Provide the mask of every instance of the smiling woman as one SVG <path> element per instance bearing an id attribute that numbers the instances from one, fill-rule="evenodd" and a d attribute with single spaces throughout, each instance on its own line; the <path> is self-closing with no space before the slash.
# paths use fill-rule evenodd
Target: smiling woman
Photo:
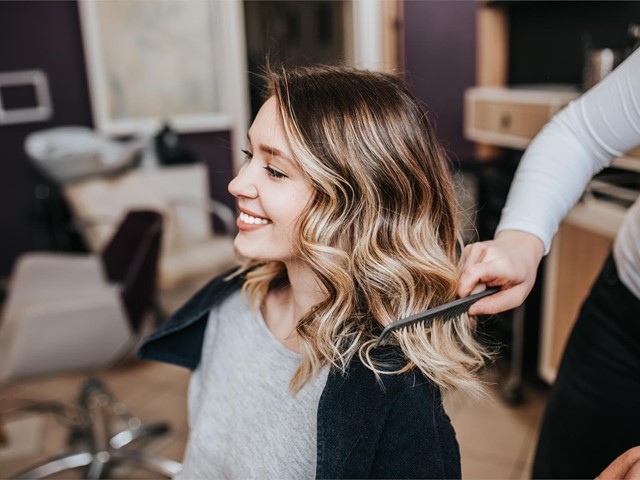
<path id="1" fill-rule="evenodd" d="M 441 478 L 460 477 L 459 452 L 453 429 L 441 403 L 441 390 L 456 388 L 478 392 L 475 376 L 486 354 L 473 338 L 474 321 L 464 316 L 454 321 L 437 321 L 396 334 L 390 346 L 373 349 L 378 334 L 388 323 L 453 299 L 457 286 L 457 209 L 448 163 L 421 108 L 399 80 L 388 75 L 339 67 L 313 67 L 268 74 L 270 92 L 249 131 L 246 161 L 228 188 L 238 201 L 236 249 L 246 260 L 240 268 L 211 282 L 144 344 L 141 356 L 174 362 L 194 369 L 189 395 L 191 431 L 181 477 L 294 478 Z"/>
<path id="2" fill-rule="evenodd" d="M 246 258 L 284 262 L 293 260 L 297 256 L 292 240 L 295 235 L 294 229 L 296 221 L 311 199 L 314 189 L 311 183 L 290 159 L 292 156 L 285 136 L 281 118 L 278 112 L 275 98 L 271 97 L 261 108 L 248 133 L 249 146 L 246 152 L 246 161 L 235 178 L 229 183 L 229 190 L 238 200 L 238 208 L 241 213 L 236 223 L 239 231 L 234 243 L 239 254 Z"/>

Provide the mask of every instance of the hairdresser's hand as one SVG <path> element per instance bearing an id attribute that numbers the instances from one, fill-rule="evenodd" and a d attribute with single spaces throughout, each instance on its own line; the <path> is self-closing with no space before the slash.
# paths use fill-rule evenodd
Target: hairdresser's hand
<path id="1" fill-rule="evenodd" d="M 462 272 L 458 292 L 459 297 L 468 296 L 479 282 L 489 286 L 501 286 L 502 290 L 477 302 L 471 306 L 469 313 L 473 315 L 486 314 L 494 314 L 515 308 L 522 304 L 534 285 L 538 266 L 544 254 L 544 244 L 537 236 L 525 232 L 512 230 L 500 231 L 494 240 L 471 244 L 465 247 L 462 257 Z"/>
<path id="2" fill-rule="evenodd" d="M 613 461 L 595 480 L 629 479 L 640 480 L 640 446 L 637 446 L 628 450 Z"/>

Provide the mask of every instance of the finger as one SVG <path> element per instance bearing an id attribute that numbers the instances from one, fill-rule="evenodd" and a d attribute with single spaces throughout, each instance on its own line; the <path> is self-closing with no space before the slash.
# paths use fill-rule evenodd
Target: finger
<path id="1" fill-rule="evenodd" d="M 470 264 L 463 270 L 459 280 L 458 291 L 458 295 L 461 297 L 469 295 L 474 288 L 480 283 L 488 285 L 501 285 L 506 282 L 502 280 L 505 273 L 499 262 L 495 261 L 490 262 Z"/>
<path id="2" fill-rule="evenodd" d="M 613 461 L 607 468 L 596 477 L 596 480 L 615 480 L 624 478 L 629 468 L 623 456 L 620 456 Z"/>
<path id="3" fill-rule="evenodd" d="M 614 460 L 597 478 L 601 480 L 617 479 L 621 478 L 638 480 L 640 477 L 640 447 L 635 447 L 628 450 Z"/>
<path id="4" fill-rule="evenodd" d="M 487 246 L 480 242 L 467 245 L 463 250 L 461 258 L 461 267 L 464 269 L 466 266 L 481 262 L 484 258 L 486 254 L 487 250 Z"/>
<path id="5" fill-rule="evenodd" d="M 625 474 L 625 479 L 630 480 L 640 480 L 640 460 L 636 460 Z"/>
<path id="6" fill-rule="evenodd" d="M 478 283 L 472 290 L 470 293 L 473 294 L 480 293 L 486 290 L 488 286 L 483 283 Z"/>
<path id="7" fill-rule="evenodd" d="M 465 297 L 471 294 L 472 290 L 478 285 L 479 281 L 478 277 L 469 272 L 470 271 L 465 270 L 460 278 L 458 287 L 457 294 L 460 298 Z"/>
<path id="8" fill-rule="evenodd" d="M 525 298 L 525 293 L 526 289 L 521 286 L 514 287 L 508 287 L 494 294 L 484 298 L 478 301 L 470 307 L 469 312 L 470 315 L 485 315 L 496 314 L 516 308 L 522 304 Z"/>
<path id="9" fill-rule="evenodd" d="M 620 464 L 615 461 L 605 469 L 601 474 L 596 477 L 596 480 L 615 480 L 619 479 L 624 478 L 624 474 L 626 473 L 626 466 Z"/>

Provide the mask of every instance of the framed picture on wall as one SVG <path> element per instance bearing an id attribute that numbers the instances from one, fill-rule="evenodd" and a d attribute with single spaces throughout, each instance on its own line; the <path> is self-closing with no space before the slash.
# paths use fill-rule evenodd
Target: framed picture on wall
<path id="1" fill-rule="evenodd" d="M 153 131 L 166 121 L 179 132 L 191 132 L 242 129 L 246 128 L 246 81 L 241 73 L 245 64 L 244 41 L 236 32 L 243 32 L 241 11 L 237 2 L 156 0 L 152 1 L 129 0 L 111 1 L 80 0 L 79 5 L 94 124 L 97 130 L 107 134 L 119 135 Z"/>
<path id="2" fill-rule="evenodd" d="M 53 114 L 53 110 L 47 75 L 43 70 L 26 70 L 24 71 L 0 72 L 0 126 L 14 124 L 49 121 Z"/>

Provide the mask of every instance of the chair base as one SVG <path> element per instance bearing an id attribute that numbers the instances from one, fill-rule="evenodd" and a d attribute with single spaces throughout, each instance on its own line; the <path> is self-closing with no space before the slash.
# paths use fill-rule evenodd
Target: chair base
<path id="1" fill-rule="evenodd" d="M 18 474 L 15 478 L 20 479 L 42 479 L 69 470 L 86 467 L 86 475 L 82 478 L 92 479 L 108 478 L 112 469 L 125 463 L 133 465 L 137 468 L 143 468 L 171 479 L 181 471 L 181 464 L 172 460 L 139 452 L 128 452 L 124 454 L 118 453 L 113 455 L 103 452 L 80 451 L 51 459 L 40 465 Z"/>
<path id="2" fill-rule="evenodd" d="M 170 427 L 166 422 L 143 426 L 138 418 L 132 415 L 124 404 L 116 399 L 97 378 L 91 378 L 85 382 L 79 395 L 73 420 L 74 424 L 69 439 L 69 451 L 17 474 L 14 478 L 25 479 L 40 479 L 72 469 L 85 468 L 85 479 L 97 479 L 109 477 L 112 470 L 117 467 L 126 466 L 144 469 L 169 478 L 178 474 L 182 467 L 179 462 L 143 452 L 144 446 L 152 440 L 170 432 Z M 126 425 L 118 429 L 117 425 Z"/>

